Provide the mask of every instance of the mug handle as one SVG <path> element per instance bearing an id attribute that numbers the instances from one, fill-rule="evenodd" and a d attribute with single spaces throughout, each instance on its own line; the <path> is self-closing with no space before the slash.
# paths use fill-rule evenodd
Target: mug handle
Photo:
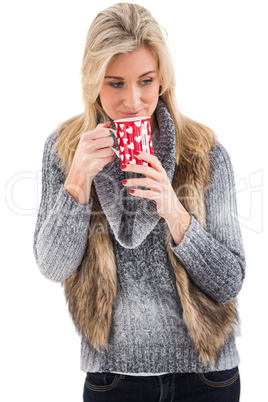
<path id="1" fill-rule="evenodd" d="M 115 153 L 118 158 L 119 158 L 119 151 L 112 147 L 110 147 Z M 110 128 L 109 131 L 112 131 L 115 135 L 116 138 L 117 136 L 116 130 Z"/>

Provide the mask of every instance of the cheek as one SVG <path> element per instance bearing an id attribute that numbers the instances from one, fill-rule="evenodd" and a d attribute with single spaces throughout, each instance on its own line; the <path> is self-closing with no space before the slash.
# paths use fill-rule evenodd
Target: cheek
<path id="1" fill-rule="evenodd" d="M 154 85 L 148 90 L 147 95 L 149 101 L 149 98 L 152 102 L 153 101 L 157 98 L 158 98 L 159 94 L 159 87 L 158 85 Z"/>
<path id="2" fill-rule="evenodd" d="M 100 94 L 100 100 L 102 105 L 104 109 L 107 109 L 115 107 L 118 102 L 118 101 L 117 97 L 110 93 L 110 91 L 101 91 Z"/>
<path id="3" fill-rule="evenodd" d="M 156 88 L 152 88 L 147 94 L 147 100 L 146 98 L 147 103 L 151 105 L 153 107 L 155 107 L 158 101 L 159 95 L 159 87 L 154 87 Z"/>

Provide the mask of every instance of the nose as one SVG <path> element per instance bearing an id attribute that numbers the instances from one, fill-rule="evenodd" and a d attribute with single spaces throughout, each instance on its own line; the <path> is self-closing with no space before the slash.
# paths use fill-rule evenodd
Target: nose
<path id="1" fill-rule="evenodd" d="M 134 87 L 129 87 L 125 92 L 124 100 L 123 102 L 126 107 L 131 110 L 136 110 L 140 103 L 140 92 L 138 88 L 133 86 Z"/>

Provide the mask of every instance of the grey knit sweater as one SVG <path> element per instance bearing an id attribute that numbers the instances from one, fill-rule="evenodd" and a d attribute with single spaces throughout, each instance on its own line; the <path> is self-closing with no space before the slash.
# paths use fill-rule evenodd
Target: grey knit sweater
<path id="1" fill-rule="evenodd" d="M 230 369 L 240 364 L 235 342 L 234 332 L 222 349 L 216 365 L 203 366 L 195 352 L 182 317 L 182 308 L 169 266 L 165 243 L 164 219 L 158 216 L 154 201 L 132 197 L 120 182 L 125 178 L 142 176 L 120 170 L 118 159 L 110 163 L 95 177 L 94 182 L 100 203 L 107 218 L 109 231 L 112 240 L 118 272 L 118 295 L 113 307 L 113 317 L 108 351 L 103 349 L 98 353 L 81 336 L 81 370 L 93 372 L 148 373 L 179 372 L 201 372 Z M 233 170 L 228 153 L 219 142 L 211 152 L 212 184 L 206 199 L 207 217 L 207 230 L 203 228 L 191 214 L 191 223 L 181 243 L 177 247 L 171 237 L 170 247 L 182 263 L 193 281 L 205 292 L 220 303 L 224 303 L 237 296 L 241 288 L 245 273 L 245 258 L 237 215 Z M 65 177 L 61 169 L 58 156 L 51 152 L 56 136 L 53 132 L 47 139 L 44 149 L 42 172 L 42 196 L 34 236 L 34 254 L 38 265 L 43 275 L 52 281 L 61 282 L 76 270 L 82 260 L 86 248 L 92 205 L 91 197 L 88 205 L 79 204 L 64 188 Z M 173 122 L 164 104 L 160 101 L 156 110 L 158 126 L 153 135 L 153 144 L 154 152 L 166 170 L 170 181 L 173 177 L 174 169 L 175 143 Z"/>

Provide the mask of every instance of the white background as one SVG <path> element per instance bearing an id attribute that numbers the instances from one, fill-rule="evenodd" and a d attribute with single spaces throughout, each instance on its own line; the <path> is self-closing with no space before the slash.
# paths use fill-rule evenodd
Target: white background
<path id="1" fill-rule="evenodd" d="M 0 301 L 1 311 L 1 376 L 0 399 L 5 402 L 20 400 L 31 402 L 82 402 L 82 392 L 85 375 L 80 370 L 80 341 L 69 315 L 61 286 L 45 279 L 40 273 L 33 256 L 32 241 L 40 198 L 42 157 L 45 140 L 58 123 L 83 111 L 80 83 L 80 71 L 87 30 L 96 13 L 114 3 L 110 1 L 55 0 L 37 1 L 7 1 L 1 8 L 1 152 L 1 226 L 2 235 Z M 169 34 L 168 42 L 174 57 L 177 80 L 177 95 L 180 108 L 183 113 L 211 127 L 230 154 L 235 174 L 239 215 L 247 260 L 247 277 L 239 297 L 242 334 L 237 341 L 241 360 L 242 402 L 266 401 L 267 334 L 265 329 L 267 316 L 267 222 L 264 209 L 267 197 L 267 104 L 268 84 L 267 41 L 268 35 L 266 1 L 214 0 L 165 0 L 161 1 L 145 1 L 138 3 L 148 8 Z"/>

